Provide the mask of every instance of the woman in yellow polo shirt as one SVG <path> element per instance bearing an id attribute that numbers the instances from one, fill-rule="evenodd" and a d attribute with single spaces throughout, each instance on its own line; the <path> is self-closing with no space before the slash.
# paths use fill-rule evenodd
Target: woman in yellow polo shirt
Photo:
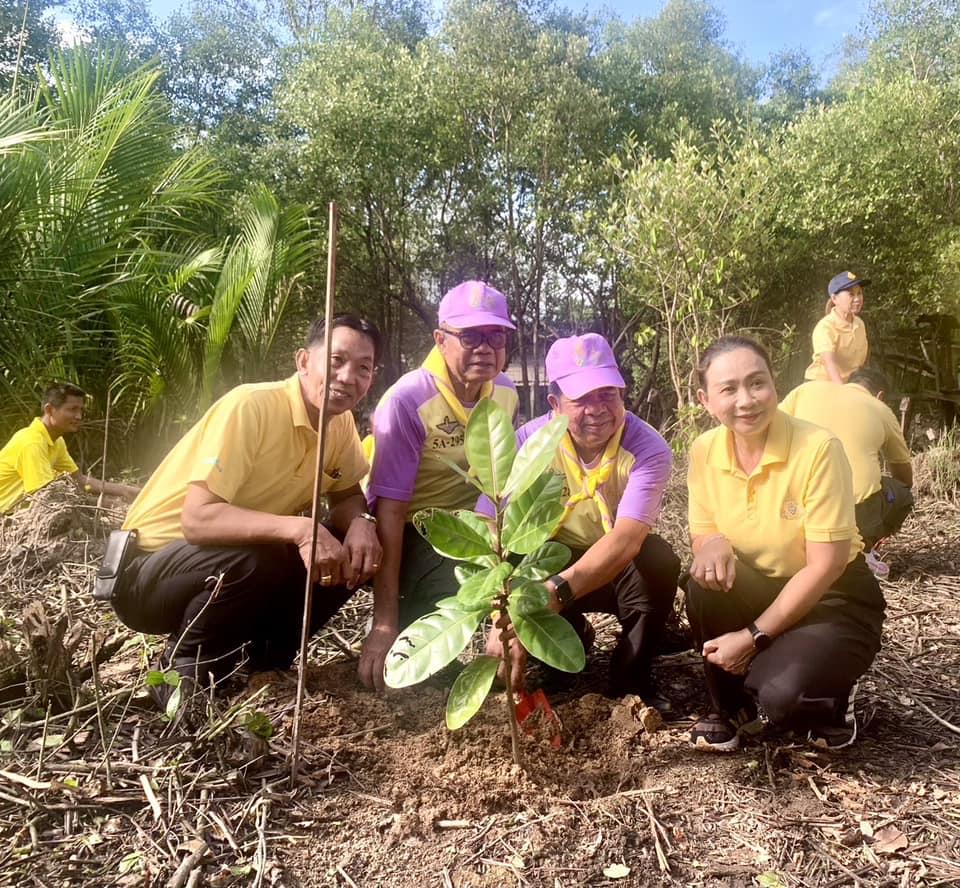
<path id="1" fill-rule="evenodd" d="M 877 582 L 865 564 L 855 519 L 851 471 L 840 441 L 824 430 L 780 412 L 769 358 L 762 346 L 745 336 L 724 336 L 706 349 L 699 364 L 699 401 L 721 425 L 700 436 L 691 447 L 688 472 L 689 520 L 694 557 L 687 589 L 687 611 L 697 644 L 701 647 L 712 711 L 693 726 L 690 739 L 696 747 L 729 752 L 739 745 L 738 729 L 750 721 L 780 729 L 808 731 L 820 744 L 835 748 L 853 741 L 856 731 L 851 700 L 856 683 L 879 651 L 884 602 Z"/>
<path id="2" fill-rule="evenodd" d="M 806 380 L 823 380 L 844 383 L 854 371 L 865 365 L 869 350 L 865 326 L 859 315 L 863 307 L 864 297 L 863 287 L 871 282 L 860 278 L 852 272 L 847 271 L 836 275 L 828 285 L 828 299 L 826 315 L 816 324 L 812 335 L 813 359 L 805 374 Z"/>

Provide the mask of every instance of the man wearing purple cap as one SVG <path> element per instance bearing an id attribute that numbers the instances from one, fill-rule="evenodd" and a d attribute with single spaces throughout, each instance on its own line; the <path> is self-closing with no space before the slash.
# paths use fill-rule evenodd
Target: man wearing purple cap
<path id="1" fill-rule="evenodd" d="M 649 666 L 675 597 L 680 569 L 679 559 L 665 540 L 649 532 L 656 522 L 672 464 L 671 450 L 659 433 L 624 408 L 625 383 L 608 342 L 596 333 L 557 340 L 545 356 L 551 412 L 524 425 L 518 432 L 519 445 L 556 415 L 568 417 L 568 432 L 559 445 L 552 469 L 565 476 L 566 510 L 554 538 L 572 549 L 571 564 L 546 581 L 553 608 L 569 620 L 588 647 L 592 634 L 584 615 L 590 611 L 616 615 L 623 629 L 610 661 L 610 693 L 616 697 L 632 692 L 664 711 L 670 705 L 657 691 Z M 487 651 L 499 654 L 499 641 L 491 636 Z M 512 680 L 516 686 L 522 675 L 522 655 Z"/>
<path id="2" fill-rule="evenodd" d="M 473 508 L 477 491 L 449 466 L 448 461 L 468 468 L 464 450 L 465 428 L 473 407 L 480 399 L 491 398 L 515 416 L 519 403 L 514 385 L 503 373 L 509 331 L 514 330 L 503 294 L 481 281 L 467 281 L 450 290 L 440 302 L 438 327 L 433 333 L 435 345 L 421 367 L 402 376 L 383 396 L 373 416 L 374 451 L 367 492 L 377 523 L 384 555 L 374 581 L 374 610 L 372 626 L 363 646 L 358 672 L 364 685 L 382 691 L 384 659 L 401 628 L 433 609 L 435 602 L 456 592 L 455 562 L 439 557 L 409 521 L 420 509 L 439 508 L 449 510 Z"/>

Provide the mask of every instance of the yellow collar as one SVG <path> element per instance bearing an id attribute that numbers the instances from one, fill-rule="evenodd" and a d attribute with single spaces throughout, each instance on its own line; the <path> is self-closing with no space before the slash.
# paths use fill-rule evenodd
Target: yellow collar
<path id="1" fill-rule="evenodd" d="M 789 454 L 792 437 L 792 429 L 789 418 L 778 409 L 769 426 L 763 452 L 757 467 L 786 462 Z M 721 470 L 734 474 L 744 474 L 737 463 L 733 443 L 733 434 L 729 429 L 724 429 L 711 446 L 707 459 L 708 464 Z"/>
<path id="2" fill-rule="evenodd" d="M 457 396 L 454 390 L 450 377 L 449 371 L 439 347 L 434 346 L 421 366 L 426 371 L 432 376 L 440 393 L 456 418 L 465 428 L 469 418 L 467 409 Z M 492 395 L 494 386 L 492 381 L 486 381 L 482 386 L 479 394 L 478 401 L 488 398 Z"/>
<path id="3" fill-rule="evenodd" d="M 293 374 L 284 383 L 284 391 L 290 402 L 292 418 L 295 426 L 304 427 L 316 433 L 310 421 L 304 401 L 298 372 Z"/>

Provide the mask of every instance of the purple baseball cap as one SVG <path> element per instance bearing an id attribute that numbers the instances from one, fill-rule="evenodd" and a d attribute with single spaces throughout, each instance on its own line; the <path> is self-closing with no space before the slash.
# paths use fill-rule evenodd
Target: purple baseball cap
<path id="1" fill-rule="evenodd" d="M 594 333 L 589 333 L 582 336 L 575 336 L 557 340 L 549 349 L 545 361 L 548 380 L 557 384 L 566 397 L 576 399 L 593 390 L 606 387 L 626 388 L 626 384 L 618 368 L 612 349 L 604 337 Z"/>
<path id="2" fill-rule="evenodd" d="M 515 325 L 510 321 L 505 295 L 484 282 L 472 280 L 461 283 L 446 293 L 440 302 L 438 316 L 440 325 L 446 324 L 457 329 L 485 326 L 497 326 L 515 330 Z"/>

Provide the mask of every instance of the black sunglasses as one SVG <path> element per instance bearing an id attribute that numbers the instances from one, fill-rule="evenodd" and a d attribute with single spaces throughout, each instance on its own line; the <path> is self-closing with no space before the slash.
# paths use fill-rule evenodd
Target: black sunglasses
<path id="1" fill-rule="evenodd" d="M 476 329 L 468 329 L 461 331 L 455 331 L 441 328 L 442 333 L 456 337 L 464 348 L 471 349 L 479 348 L 484 343 L 489 344 L 492 349 L 497 350 L 504 348 L 508 341 L 508 330 L 500 329 L 485 333 Z"/>

